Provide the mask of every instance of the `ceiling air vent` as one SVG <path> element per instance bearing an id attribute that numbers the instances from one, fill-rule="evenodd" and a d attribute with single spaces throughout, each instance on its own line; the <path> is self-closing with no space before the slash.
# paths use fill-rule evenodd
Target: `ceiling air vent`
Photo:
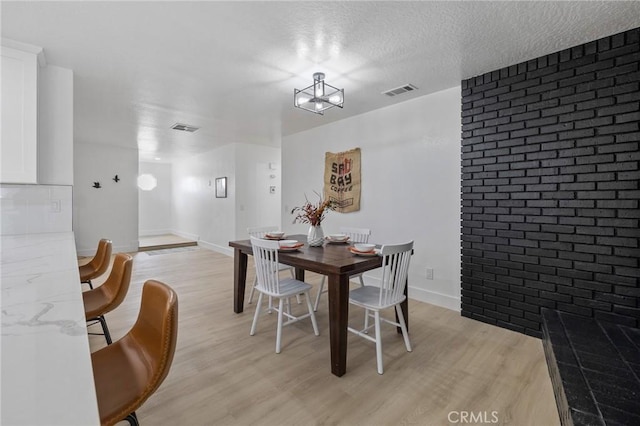
<path id="1" fill-rule="evenodd" d="M 185 124 L 177 123 L 170 128 L 175 130 L 188 132 L 192 133 L 198 130 L 200 128 L 193 126 Z"/>
<path id="2" fill-rule="evenodd" d="M 381 93 L 383 94 L 391 97 L 416 90 L 417 90 L 417 87 L 411 84 L 407 84 Z"/>

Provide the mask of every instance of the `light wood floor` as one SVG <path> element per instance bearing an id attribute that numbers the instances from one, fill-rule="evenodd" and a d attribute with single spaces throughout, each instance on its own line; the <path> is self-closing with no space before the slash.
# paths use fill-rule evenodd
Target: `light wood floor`
<path id="1" fill-rule="evenodd" d="M 189 239 L 173 234 L 163 234 L 165 235 L 145 236 L 139 236 L 139 250 L 142 251 L 155 250 L 164 248 L 193 246 L 197 245 L 197 241 Z"/>
<path id="2" fill-rule="evenodd" d="M 384 376 L 377 375 L 374 344 L 349 333 L 347 374 L 339 379 L 330 373 L 327 305 L 325 294 L 317 314 L 321 336 L 316 338 L 309 323 L 305 321 L 283 328 L 283 353 L 275 354 L 276 315 L 266 315 L 261 318 L 256 335 L 248 336 L 255 305 L 246 305 L 243 314 L 233 314 L 232 295 L 233 259 L 202 248 L 194 251 L 151 256 L 142 252 L 135 255 L 131 287 L 125 302 L 106 317 L 114 340 L 124 335 L 134 322 L 138 312 L 142 285 L 145 280 L 154 278 L 171 285 L 179 295 L 179 340 L 171 372 L 159 389 L 137 412 L 142 425 L 407 425 L 483 424 L 479 421 L 462 423 L 459 412 L 481 413 L 486 424 L 531 425 L 558 425 L 559 421 L 541 343 L 537 339 L 468 319 L 453 311 L 410 300 L 410 336 L 414 352 L 407 353 L 401 338 L 392 326 L 383 326 Z M 105 346 L 103 336 L 89 336 L 92 350 Z M 350 309 L 351 323 L 360 325 L 363 316 L 357 309 Z M 319 284 L 319 275 L 307 272 L 307 282 Z M 499 422 L 492 423 L 494 411 Z"/>

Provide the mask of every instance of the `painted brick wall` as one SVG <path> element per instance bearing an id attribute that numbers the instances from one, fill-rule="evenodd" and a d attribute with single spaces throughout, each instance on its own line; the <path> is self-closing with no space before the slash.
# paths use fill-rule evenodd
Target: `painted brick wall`
<path id="1" fill-rule="evenodd" d="M 640 193 L 640 28 L 629 31 L 462 81 L 462 315 L 541 338 L 541 306 L 636 327 L 640 321 L 639 247 Z"/>

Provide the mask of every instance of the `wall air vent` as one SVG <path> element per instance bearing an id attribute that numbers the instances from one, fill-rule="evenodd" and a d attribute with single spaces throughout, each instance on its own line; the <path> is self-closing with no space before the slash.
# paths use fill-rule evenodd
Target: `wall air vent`
<path id="1" fill-rule="evenodd" d="M 388 95 L 386 96 L 392 97 L 405 93 L 417 90 L 417 87 L 412 84 L 408 84 L 399 87 L 382 92 L 383 95 Z"/>
<path id="2" fill-rule="evenodd" d="M 186 124 L 176 123 L 171 128 L 171 129 L 193 133 L 199 129 L 198 127 L 192 126 Z"/>

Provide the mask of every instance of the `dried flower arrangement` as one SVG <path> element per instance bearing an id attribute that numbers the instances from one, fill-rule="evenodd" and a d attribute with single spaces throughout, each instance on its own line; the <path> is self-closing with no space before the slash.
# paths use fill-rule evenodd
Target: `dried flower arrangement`
<path id="1" fill-rule="evenodd" d="M 305 195 L 306 202 L 303 206 L 292 208 L 291 214 L 296 214 L 293 223 L 307 223 L 313 226 L 319 226 L 324 218 L 325 213 L 329 210 L 333 210 L 335 207 L 335 202 L 330 200 L 323 200 L 320 194 L 315 193 L 319 196 L 319 201 L 314 204 L 309 201 Z"/>

